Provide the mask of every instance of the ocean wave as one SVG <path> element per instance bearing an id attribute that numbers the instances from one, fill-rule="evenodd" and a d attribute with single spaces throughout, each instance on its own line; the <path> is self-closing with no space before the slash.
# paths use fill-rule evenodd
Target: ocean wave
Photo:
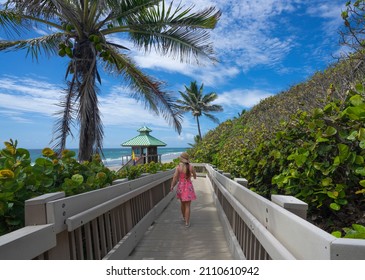
<path id="1" fill-rule="evenodd" d="M 112 166 L 125 164 L 127 162 L 131 159 L 131 156 L 121 156 L 123 157 L 113 158 L 107 158 L 102 160 L 104 165 L 107 166 Z"/>
<path id="2" fill-rule="evenodd" d="M 179 155 L 183 152 L 174 152 L 170 153 L 162 154 L 162 157 L 166 157 L 177 156 L 175 157 L 181 156 Z"/>

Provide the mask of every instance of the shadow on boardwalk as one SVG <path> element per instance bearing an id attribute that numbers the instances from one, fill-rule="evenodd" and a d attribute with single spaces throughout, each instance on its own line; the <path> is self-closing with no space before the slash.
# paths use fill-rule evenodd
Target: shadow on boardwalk
<path id="1" fill-rule="evenodd" d="M 190 228 L 185 228 L 184 222 L 181 220 L 180 201 L 174 198 L 160 216 L 145 234 L 143 238 L 131 254 L 128 259 L 133 260 L 162 260 L 166 259 L 173 260 L 229 260 L 233 258 L 229 251 L 222 227 L 212 198 L 212 191 L 205 178 L 198 178 L 193 182 L 197 196 L 197 200 L 193 201 L 191 207 L 191 224 Z"/>

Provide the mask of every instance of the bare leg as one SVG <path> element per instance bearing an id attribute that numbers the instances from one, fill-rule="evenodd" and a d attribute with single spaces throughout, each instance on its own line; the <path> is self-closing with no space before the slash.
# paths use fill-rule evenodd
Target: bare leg
<path id="1" fill-rule="evenodd" d="M 186 206 L 185 208 L 185 202 L 181 201 L 181 209 L 182 217 L 185 221 L 186 220 L 185 217 L 185 210 Z"/>
<path id="2" fill-rule="evenodd" d="M 184 201 L 185 207 L 185 216 L 184 214 L 185 219 L 185 223 L 188 227 L 190 224 L 190 209 L 191 201 L 186 201 L 185 203 Z"/>

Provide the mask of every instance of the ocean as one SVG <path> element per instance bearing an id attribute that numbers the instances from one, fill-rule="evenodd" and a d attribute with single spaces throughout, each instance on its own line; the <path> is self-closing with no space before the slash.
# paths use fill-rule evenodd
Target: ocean
<path id="1" fill-rule="evenodd" d="M 122 160 L 126 161 L 126 159 L 130 159 L 131 155 L 131 148 L 105 148 L 103 150 L 104 156 L 103 161 L 104 165 L 108 167 L 117 166 L 122 166 Z M 158 154 L 161 155 L 161 162 L 168 162 L 180 156 L 179 155 L 183 152 L 189 148 L 178 148 L 158 147 Z M 37 158 L 42 157 L 42 149 L 28 149 L 32 162 L 34 162 Z M 76 156 L 77 158 L 78 149 L 69 149 L 76 152 Z"/>

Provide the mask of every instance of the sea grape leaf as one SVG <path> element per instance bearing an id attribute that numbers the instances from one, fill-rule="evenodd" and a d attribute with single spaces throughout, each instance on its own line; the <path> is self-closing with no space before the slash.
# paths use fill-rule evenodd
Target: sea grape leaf
<path id="1" fill-rule="evenodd" d="M 330 208 L 336 211 L 337 211 L 341 209 L 341 206 L 336 203 L 331 203 L 330 206 Z"/>

